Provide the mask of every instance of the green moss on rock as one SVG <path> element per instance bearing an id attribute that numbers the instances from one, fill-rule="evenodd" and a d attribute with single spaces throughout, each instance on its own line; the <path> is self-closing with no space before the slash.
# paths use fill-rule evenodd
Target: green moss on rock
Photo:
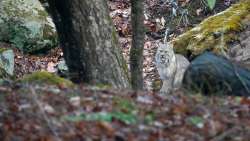
<path id="1" fill-rule="evenodd" d="M 14 54 L 13 50 L 3 47 L 2 48 L 0 44 L 0 79 L 13 79 L 14 77 Z"/>
<path id="2" fill-rule="evenodd" d="M 4 0 L 0 2 L 0 41 L 8 42 L 12 44 L 17 48 L 26 53 L 35 53 L 41 51 L 45 51 L 50 49 L 58 45 L 56 30 L 51 18 L 48 15 L 48 14 L 38 0 Z"/>
<path id="3" fill-rule="evenodd" d="M 11 77 L 4 69 L 0 67 L 0 80 L 7 79 L 11 79 Z"/>
<path id="4" fill-rule="evenodd" d="M 4 52 L 5 51 L 9 49 L 4 48 L 0 48 L 0 53 Z"/>
<path id="5" fill-rule="evenodd" d="M 206 50 L 211 50 L 215 52 L 216 53 L 221 53 L 222 48 L 223 49 L 227 49 L 228 47 L 228 43 L 232 41 L 237 40 L 238 36 L 238 35 L 234 33 L 238 33 L 244 29 L 244 25 L 245 25 L 250 22 L 250 0 L 243 0 L 238 3 L 232 6 L 226 10 L 217 14 L 206 19 L 197 26 L 194 28 L 179 36 L 175 39 L 172 42 L 176 51 L 177 52 L 186 55 L 189 51 L 193 56 L 198 55 L 202 53 Z"/>
<path id="6" fill-rule="evenodd" d="M 27 75 L 24 76 L 21 80 L 21 82 L 34 83 L 44 83 L 48 84 L 57 85 L 68 87 L 73 87 L 74 85 L 71 81 L 60 77 L 54 74 L 48 72 L 42 71 L 40 72 L 35 72 L 31 74 Z"/>

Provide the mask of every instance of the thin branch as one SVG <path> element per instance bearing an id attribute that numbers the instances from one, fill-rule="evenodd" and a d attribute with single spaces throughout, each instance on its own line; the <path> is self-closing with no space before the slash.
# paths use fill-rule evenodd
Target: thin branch
<path id="1" fill-rule="evenodd" d="M 29 87 L 30 91 L 32 95 L 32 97 L 34 101 L 37 105 L 43 117 L 46 122 L 48 127 L 52 133 L 53 134 L 55 135 L 56 139 L 56 141 L 62 141 L 60 137 L 59 136 L 59 135 L 53 126 L 51 126 L 52 124 L 50 119 L 49 121 L 49 118 L 45 112 L 44 109 L 38 99 L 35 89 L 33 87 Z"/>

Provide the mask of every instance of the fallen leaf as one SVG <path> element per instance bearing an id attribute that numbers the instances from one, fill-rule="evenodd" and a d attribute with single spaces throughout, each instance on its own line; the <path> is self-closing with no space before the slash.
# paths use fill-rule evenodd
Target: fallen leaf
<path id="1" fill-rule="evenodd" d="M 56 67 L 56 64 L 52 62 L 49 62 L 47 66 L 47 71 L 52 73 L 56 72 L 55 65 Z"/>

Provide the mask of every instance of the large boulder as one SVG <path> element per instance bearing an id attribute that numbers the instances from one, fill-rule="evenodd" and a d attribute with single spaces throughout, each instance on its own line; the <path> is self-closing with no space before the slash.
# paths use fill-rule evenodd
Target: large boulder
<path id="1" fill-rule="evenodd" d="M 200 24 L 181 35 L 174 39 L 172 42 L 176 51 L 176 52 L 193 57 L 197 56 L 208 50 L 216 53 L 225 55 L 233 42 L 238 41 L 239 37 L 242 32 L 246 30 L 250 23 L 250 0 L 241 0 L 238 3 L 233 5 L 228 9 L 213 16 L 209 17 L 200 23 Z"/>
<path id="2" fill-rule="evenodd" d="M 55 28 L 53 23 L 51 19 L 46 12 L 38 0 L 1 0 L 0 3 L 0 41 L 10 42 L 25 53 L 29 53 L 38 51 L 44 49 L 48 49 L 54 47 L 57 43 L 57 36 Z"/>
<path id="3" fill-rule="evenodd" d="M 65 60 L 64 59 L 60 61 L 59 61 L 57 65 L 57 72 L 60 76 L 67 77 L 69 73 L 69 70 L 67 65 L 66 64 Z"/>
<path id="4" fill-rule="evenodd" d="M 0 79 L 8 78 L 14 75 L 14 55 L 13 51 L 8 49 L 0 48 Z"/>
<path id="5" fill-rule="evenodd" d="M 246 96 L 250 96 L 250 71 L 234 63 L 223 57 L 220 57 L 210 52 L 206 52 L 193 60 L 188 68 L 185 73 L 183 81 L 183 87 L 187 90 L 192 93 L 200 93 L 208 95 L 229 95 Z"/>
<path id="6" fill-rule="evenodd" d="M 241 65 L 241 66 L 250 70 L 250 21 L 246 29 L 241 33 L 240 34 L 237 42 L 236 42 L 230 46 L 228 54 L 228 58 L 234 62 L 236 62 Z"/>

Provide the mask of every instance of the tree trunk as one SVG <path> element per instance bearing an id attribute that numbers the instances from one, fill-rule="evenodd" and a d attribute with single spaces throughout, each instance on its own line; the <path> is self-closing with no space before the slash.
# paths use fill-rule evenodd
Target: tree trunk
<path id="1" fill-rule="evenodd" d="M 52 17 L 57 29 L 62 49 L 63 49 L 64 57 L 69 68 L 70 73 L 70 77 L 73 81 L 78 82 L 82 82 L 92 84 L 104 84 L 111 85 L 116 88 L 125 88 L 129 86 L 126 64 L 121 53 L 116 33 L 113 27 L 111 18 L 109 17 L 108 6 L 106 1 L 102 0 L 48 0 L 48 4 L 47 8 Z M 45 0 L 39 0 L 42 2 Z"/>
<path id="2" fill-rule="evenodd" d="M 132 10 L 131 8 L 132 20 L 132 46 L 130 52 L 130 62 L 131 76 L 131 80 L 132 88 L 135 90 L 142 90 L 143 88 L 143 76 L 142 72 L 143 64 L 143 55 L 144 39 L 145 35 L 144 24 L 144 0 L 131 0 Z"/>

